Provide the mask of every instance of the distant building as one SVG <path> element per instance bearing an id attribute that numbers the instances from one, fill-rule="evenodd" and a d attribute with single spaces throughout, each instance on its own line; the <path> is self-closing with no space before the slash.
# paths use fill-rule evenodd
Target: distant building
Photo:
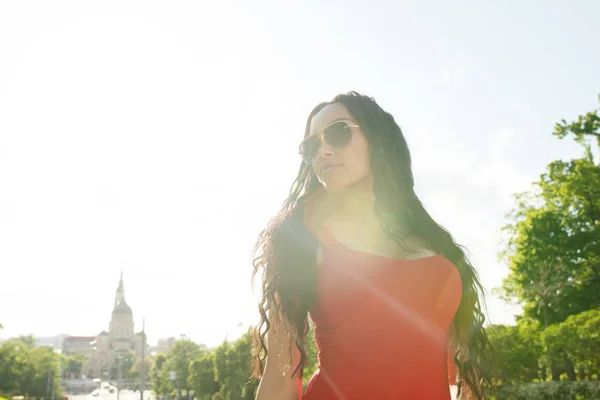
<path id="1" fill-rule="evenodd" d="M 63 354 L 71 354 L 78 353 L 82 355 L 88 359 L 92 359 L 95 355 L 96 343 L 96 337 L 92 336 L 71 336 L 66 338 L 63 342 L 63 346 L 62 350 Z"/>
<path id="2" fill-rule="evenodd" d="M 158 341 L 157 346 L 151 349 L 152 354 L 157 354 L 161 353 L 164 354 L 168 353 L 170 349 L 174 346 L 174 344 L 178 341 L 184 340 L 191 341 L 192 339 L 186 335 L 182 334 L 177 337 L 171 337 L 160 339 Z M 198 346 L 202 349 L 207 349 L 206 345 L 199 343 Z"/>
<path id="3" fill-rule="evenodd" d="M 170 338 L 163 339 L 159 339 L 156 348 L 156 353 L 161 353 L 165 354 L 172 348 L 175 343 L 177 339 L 174 337 L 168 337 Z"/>
<path id="4" fill-rule="evenodd" d="M 117 368 L 117 362 L 119 355 L 130 352 L 135 353 L 136 357 L 140 357 L 143 343 L 143 332 L 134 333 L 133 311 L 126 301 L 122 273 L 118 286 L 108 332 L 104 331 L 95 336 L 85 337 L 70 336 L 63 341 L 63 353 L 67 355 L 77 353 L 81 354 L 87 359 L 82 368 L 82 374 L 88 377 L 98 378 L 115 377 Z"/>
<path id="5" fill-rule="evenodd" d="M 38 347 L 50 346 L 56 350 L 61 350 L 63 347 L 63 341 L 70 335 L 63 334 L 50 337 L 35 337 L 35 342 L 36 340 L 35 346 Z"/>

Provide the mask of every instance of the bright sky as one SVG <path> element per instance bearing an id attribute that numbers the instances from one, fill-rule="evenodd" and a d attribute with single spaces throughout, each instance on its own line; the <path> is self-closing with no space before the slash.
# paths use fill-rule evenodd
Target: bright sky
<path id="1" fill-rule="evenodd" d="M 181 334 L 211 346 L 240 334 L 237 325 L 255 321 L 256 307 L 249 284 L 250 252 L 259 231 L 281 206 L 301 161 L 296 155 L 307 115 L 314 105 L 341 92 L 356 90 L 371 95 L 400 122 L 412 152 L 417 191 L 433 216 L 466 246 L 487 290 L 500 285 L 508 269 L 497 261 L 499 230 L 513 204 L 512 193 L 526 189 L 552 159 L 577 157 L 582 151 L 569 140 L 559 141 L 550 134 L 555 122 L 596 108 L 600 84 L 598 43 L 600 3 L 591 1 L 461 2 L 461 7 L 445 1 L 305 1 L 301 2 L 221 0 L 176 2 L 1 2 L 0 9 L 0 315 L 1 337 L 32 333 L 39 336 L 60 334 L 93 335 L 107 329 L 121 269 L 124 273 L 127 303 L 133 308 L 137 331 L 144 315 L 150 341 Z M 496 323 L 510 323 L 516 310 L 488 294 L 489 318 Z"/>

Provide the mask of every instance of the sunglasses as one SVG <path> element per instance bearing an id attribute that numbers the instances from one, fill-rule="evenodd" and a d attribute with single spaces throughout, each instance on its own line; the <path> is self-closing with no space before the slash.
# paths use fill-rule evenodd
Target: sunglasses
<path id="1" fill-rule="evenodd" d="M 342 121 L 338 121 L 329 125 L 319 132 L 312 134 L 301 142 L 299 149 L 299 154 L 301 155 L 304 162 L 310 165 L 316 157 L 324 140 L 329 146 L 335 148 L 342 148 L 349 144 L 352 138 L 352 132 L 351 128 L 358 128 L 361 126 Z"/>

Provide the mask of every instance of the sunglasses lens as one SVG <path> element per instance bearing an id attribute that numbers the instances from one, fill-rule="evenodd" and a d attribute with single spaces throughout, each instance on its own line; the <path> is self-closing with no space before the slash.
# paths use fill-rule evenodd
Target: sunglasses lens
<path id="1" fill-rule="evenodd" d="M 337 122 L 329 127 L 325 130 L 324 135 L 326 142 L 333 147 L 340 148 L 345 146 L 349 143 L 352 136 L 352 132 L 350 128 L 347 123 L 343 122 Z"/>
<path id="2" fill-rule="evenodd" d="M 345 122 L 341 121 L 333 124 L 325 129 L 322 135 L 323 139 L 321 139 L 321 135 L 314 135 L 302 142 L 300 149 L 303 159 L 306 163 L 310 164 L 317 155 L 322 143 L 321 141 L 325 140 L 330 147 L 341 148 L 347 145 L 350 141 L 352 137 L 352 132 L 350 126 Z"/>
<path id="3" fill-rule="evenodd" d="M 320 138 L 316 136 L 313 136 L 301 143 L 300 152 L 304 161 L 309 164 L 311 163 L 313 159 L 316 155 L 320 148 L 321 144 Z"/>

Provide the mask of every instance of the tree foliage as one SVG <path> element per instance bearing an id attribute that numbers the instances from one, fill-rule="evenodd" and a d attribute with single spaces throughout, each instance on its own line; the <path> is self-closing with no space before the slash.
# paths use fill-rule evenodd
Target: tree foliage
<path id="1" fill-rule="evenodd" d="M 250 379 L 251 352 L 251 333 L 249 331 L 234 343 L 225 342 L 215 349 L 214 367 L 215 371 L 215 378 L 220 388 L 219 392 L 223 398 L 232 400 L 245 399 L 253 399 L 256 391 L 256 383 Z"/>
<path id="2" fill-rule="evenodd" d="M 539 353 L 538 362 L 540 378 L 558 380 L 563 378 L 571 380 L 597 378 L 599 349 L 598 344 L 600 297 L 600 164 L 594 158 L 590 139 L 596 138 L 600 150 L 600 120 L 597 110 L 580 116 L 573 122 L 563 121 L 555 126 L 554 134 L 560 138 L 572 135 L 584 148 L 583 157 L 567 161 L 557 160 L 549 164 L 531 191 L 516 195 L 517 206 L 509 215 L 509 222 L 503 229 L 506 235 L 506 247 L 501 256 L 509 266 L 510 271 L 502 286 L 504 299 L 516 300 L 523 306 L 524 314 L 516 327 L 500 327 L 489 333 L 504 365 L 497 377 L 507 383 L 530 380 L 534 356 Z M 530 321 L 528 332 L 522 331 L 523 322 L 533 320 L 540 323 L 536 329 Z"/>
<path id="3" fill-rule="evenodd" d="M 192 362 L 200 357 L 202 353 L 202 351 L 199 345 L 190 340 L 177 340 L 166 356 L 165 369 L 164 367 L 163 376 L 167 377 L 169 372 L 172 371 L 176 374 L 175 388 L 178 384 L 181 390 L 188 391 L 189 387 L 188 379 L 189 377 L 189 369 Z M 172 386 L 170 390 L 174 389 Z"/>
<path id="4" fill-rule="evenodd" d="M 590 309 L 600 307 L 600 165 L 595 162 L 588 148 L 584 157 L 566 162 L 561 160 L 552 162 L 536 184 L 534 191 L 518 195 L 518 204 L 509 217 L 513 220 L 504 227 L 508 239 L 506 250 L 503 255 L 509 266 L 511 272 L 502 284 L 506 298 L 516 298 L 523 304 L 526 315 L 538 320 L 545 326 L 564 321 L 568 316 Z"/>
<path id="5" fill-rule="evenodd" d="M 526 318 L 521 318 L 516 325 L 498 325 L 485 329 L 494 350 L 489 359 L 494 361 L 490 371 L 492 379 L 495 384 L 513 384 L 543 379 L 543 374 L 540 369 L 539 362 L 542 352 L 541 334 L 542 330 L 538 321 Z"/>
<path id="6" fill-rule="evenodd" d="M 170 384 L 168 378 L 168 372 L 166 368 L 166 362 L 167 358 L 165 354 L 159 353 L 155 358 L 150 372 L 152 383 L 152 389 L 155 394 L 162 396 L 170 392 Z"/>
<path id="7" fill-rule="evenodd" d="M 575 137 L 575 141 L 581 144 L 584 144 L 586 138 L 596 138 L 598 147 L 600 147 L 600 117 L 598 114 L 598 109 L 579 116 L 576 121 L 568 122 L 564 119 L 559 123 L 556 124 L 553 134 L 562 139 L 568 135 L 573 134 Z M 600 103 L 600 95 L 597 96 Z"/>
<path id="8" fill-rule="evenodd" d="M 135 361 L 135 353 L 131 352 L 132 351 L 127 351 L 120 355 L 121 371 L 121 375 L 123 379 L 127 379 L 132 378 L 132 371 Z"/>
<path id="9" fill-rule="evenodd" d="M 72 378 L 78 378 L 81 376 L 82 368 L 87 358 L 81 354 L 77 353 L 73 353 L 65 357 L 64 363 L 65 365 L 65 372 L 64 370 L 65 377 Z"/>
<path id="10" fill-rule="evenodd" d="M 190 374 L 188 379 L 190 387 L 198 400 L 210 400 L 213 395 L 219 391 L 220 387 L 218 383 L 215 379 L 215 352 L 207 352 L 190 364 Z"/>
<path id="11" fill-rule="evenodd" d="M 173 370 L 180 379 L 179 383 L 184 395 L 189 395 L 192 391 L 194 399 L 203 400 L 213 399 L 238 400 L 251 400 L 255 398 L 258 382 L 250 379 L 251 353 L 251 332 L 249 331 L 234 342 L 225 341 L 219 346 L 210 350 L 202 349 L 191 341 L 177 341 L 171 350 L 166 354 L 158 354 L 154 361 L 151 372 L 152 384 L 153 391 L 158 395 L 172 395 L 177 387 L 169 379 L 169 372 Z"/>
<path id="12" fill-rule="evenodd" d="M 130 374 L 132 378 L 139 378 L 143 367 L 144 376 L 147 382 L 150 378 L 150 373 L 152 366 L 152 362 L 150 358 L 146 358 L 142 361 L 141 357 L 136 359 L 131 369 Z"/>
<path id="13" fill-rule="evenodd" d="M 550 369 L 553 362 L 558 363 L 566 372 L 569 380 L 598 378 L 600 374 L 600 310 L 590 310 L 569 317 L 561 323 L 552 325 L 542 332 L 542 340 L 545 356 L 545 365 Z"/>
<path id="14" fill-rule="evenodd" d="M 60 370 L 61 356 L 49 347 L 34 348 L 35 341 L 29 335 L 18 339 L 6 340 L 0 347 L 0 393 L 8 395 L 21 395 L 33 397 L 43 397 L 49 395 L 48 388 L 48 381 L 53 382 L 55 395 L 60 396 Z"/>

